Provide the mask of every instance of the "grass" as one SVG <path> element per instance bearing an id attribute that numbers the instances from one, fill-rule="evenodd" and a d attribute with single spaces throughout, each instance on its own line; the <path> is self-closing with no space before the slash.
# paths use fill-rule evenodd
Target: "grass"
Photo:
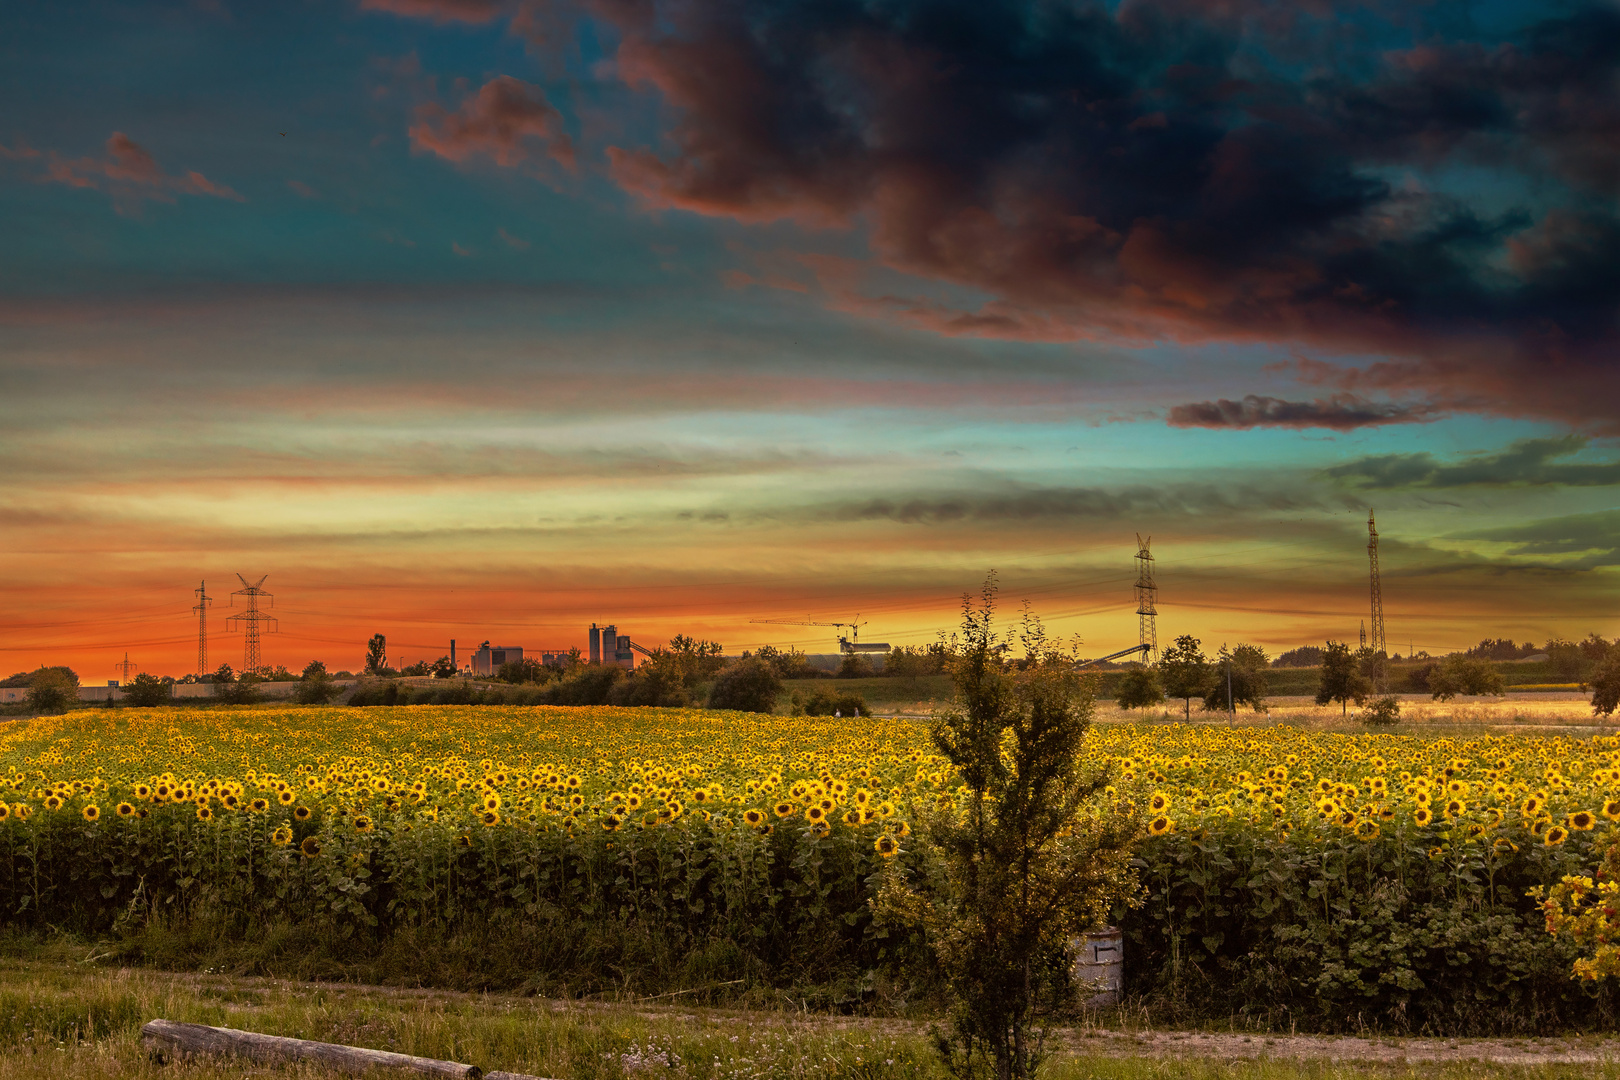
<path id="1" fill-rule="evenodd" d="M 810 1078 L 857 1080 L 942 1077 L 923 1025 L 786 1011 L 762 1012 L 696 1008 L 668 1002 L 581 1004 L 512 997 L 238 978 L 215 972 L 188 975 L 98 967 L 93 954 L 75 961 L 0 960 L 0 1080 L 50 1076 L 55 1080 L 214 1080 L 325 1075 L 306 1066 L 273 1067 L 237 1061 L 153 1063 L 139 1044 L 140 1024 L 157 1017 L 364 1046 L 568 1080 Z M 1055 1080 L 1147 1080 L 1160 1077 L 1199 1080 L 1349 1080 L 1408 1077 L 1430 1080 L 1491 1080 L 1523 1077 L 1620 1078 L 1614 1063 L 1510 1065 L 1473 1060 L 1407 1063 L 1396 1053 L 1388 1062 L 1267 1058 L 1278 1040 L 1257 1037 L 1220 1057 L 1197 1050 L 1199 1036 L 1187 1036 L 1188 1053 L 1134 1054 L 1136 1036 L 1093 1029 L 1067 1032 L 1043 1075 Z"/>

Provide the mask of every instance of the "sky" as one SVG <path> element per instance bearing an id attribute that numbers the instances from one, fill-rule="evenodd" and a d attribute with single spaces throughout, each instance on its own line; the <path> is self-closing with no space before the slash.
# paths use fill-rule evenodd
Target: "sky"
<path id="1" fill-rule="evenodd" d="M 1087 656 L 1134 645 L 1137 536 L 1152 538 L 1162 643 L 1182 634 L 1271 651 L 1357 637 L 1368 612 L 1367 513 L 1375 510 L 1390 651 L 1448 652 L 1488 637 L 1620 636 L 1620 7 L 1613 3 L 1350 0 L 291 0 L 88 2 L 0 9 L 0 669 L 69 663 L 87 683 L 117 677 L 115 662 L 177 677 L 197 667 L 197 588 L 209 594 L 209 665 L 242 662 L 243 636 L 227 627 L 235 588 L 264 576 L 279 624 L 262 648 L 267 664 L 356 669 L 374 632 L 404 664 L 480 644 L 583 649 L 590 623 L 611 623 L 649 648 L 680 632 L 745 647 L 833 651 L 835 629 L 756 620 L 863 621 L 862 641 L 931 643 L 993 569 L 1009 619 L 1024 601 Z"/>

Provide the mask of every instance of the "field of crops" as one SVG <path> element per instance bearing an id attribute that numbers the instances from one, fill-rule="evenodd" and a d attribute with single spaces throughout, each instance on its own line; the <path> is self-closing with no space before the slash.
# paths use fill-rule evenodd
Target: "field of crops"
<path id="1" fill-rule="evenodd" d="M 872 876 L 889 860 L 925 875 L 924 820 L 960 805 L 960 786 L 914 722 L 788 718 L 691 710 L 420 707 L 82 712 L 9 724 L 0 732 L 0 914 L 12 925 L 149 941 L 154 928 L 213 940 L 282 934 L 335 956 L 407 948 L 426 966 L 447 941 L 470 941 L 453 965 L 464 981 L 573 987 L 782 986 L 849 1008 L 924 988 L 930 975 L 921 942 L 891 938 L 867 908 Z M 1609 992 L 1570 981 L 1571 946 L 1546 934 L 1530 890 L 1596 865 L 1620 818 L 1620 739 L 1517 736 L 1456 739 L 1202 725 L 1104 725 L 1093 730 L 1092 752 L 1143 814 L 1142 905 L 1119 913 L 1128 933 L 1130 986 L 1157 1007 L 1196 1014 L 1248 1009 L 1269 1022 L 1485 1030 L 1603 1022 L 1614 1009 Z"/>

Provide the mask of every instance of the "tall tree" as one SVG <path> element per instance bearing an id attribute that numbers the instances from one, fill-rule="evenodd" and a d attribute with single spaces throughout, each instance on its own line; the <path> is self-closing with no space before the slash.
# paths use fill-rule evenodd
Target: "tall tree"
<path id="1" fill-rule="evenodd" d="M 1201 640 L 1190 635 L 1181 635 L 1163 654 L 1158 665 L 1159 677 L 1167 697 L 1179 697 L 1184 699 L 1184 716 L 1190 719 L 1190 700 L 1195 697 L 1203 697 L 1207 692 L 1211 676 L 1210 664 L 1201 652 Z"/>
<path id="2" fill-rule="evenodd" d="M 383 634 L 378 633 L 373 635 L 368 642 L 365 669 L 366 673 L 375 675 L 382 674 L 386 664 L 387 649 L 386 638 Z"/>

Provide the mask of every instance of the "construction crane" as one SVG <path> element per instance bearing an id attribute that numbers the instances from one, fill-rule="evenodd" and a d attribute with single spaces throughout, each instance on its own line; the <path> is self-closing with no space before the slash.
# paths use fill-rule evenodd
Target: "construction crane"
<path id="1" fill-rule="evenodd" d="M 858 637 L 860 627 L 867 625 L 869 621 L 861 621 L 859 612 L 852 621 L 835 622 L 831 621 L 819 621 L 811 619 L 807 616 L 805 620 L 791 619 L 752 619 L 749 623 L 764 624 L 833 627 L 839 630 L 838 640 L 841 652 L 850 652 L 859 651 L 854 647 L 859 644 Z M 851 632 L 846 638 L 841 632 L 845 627 L 849 627 Z"/>

